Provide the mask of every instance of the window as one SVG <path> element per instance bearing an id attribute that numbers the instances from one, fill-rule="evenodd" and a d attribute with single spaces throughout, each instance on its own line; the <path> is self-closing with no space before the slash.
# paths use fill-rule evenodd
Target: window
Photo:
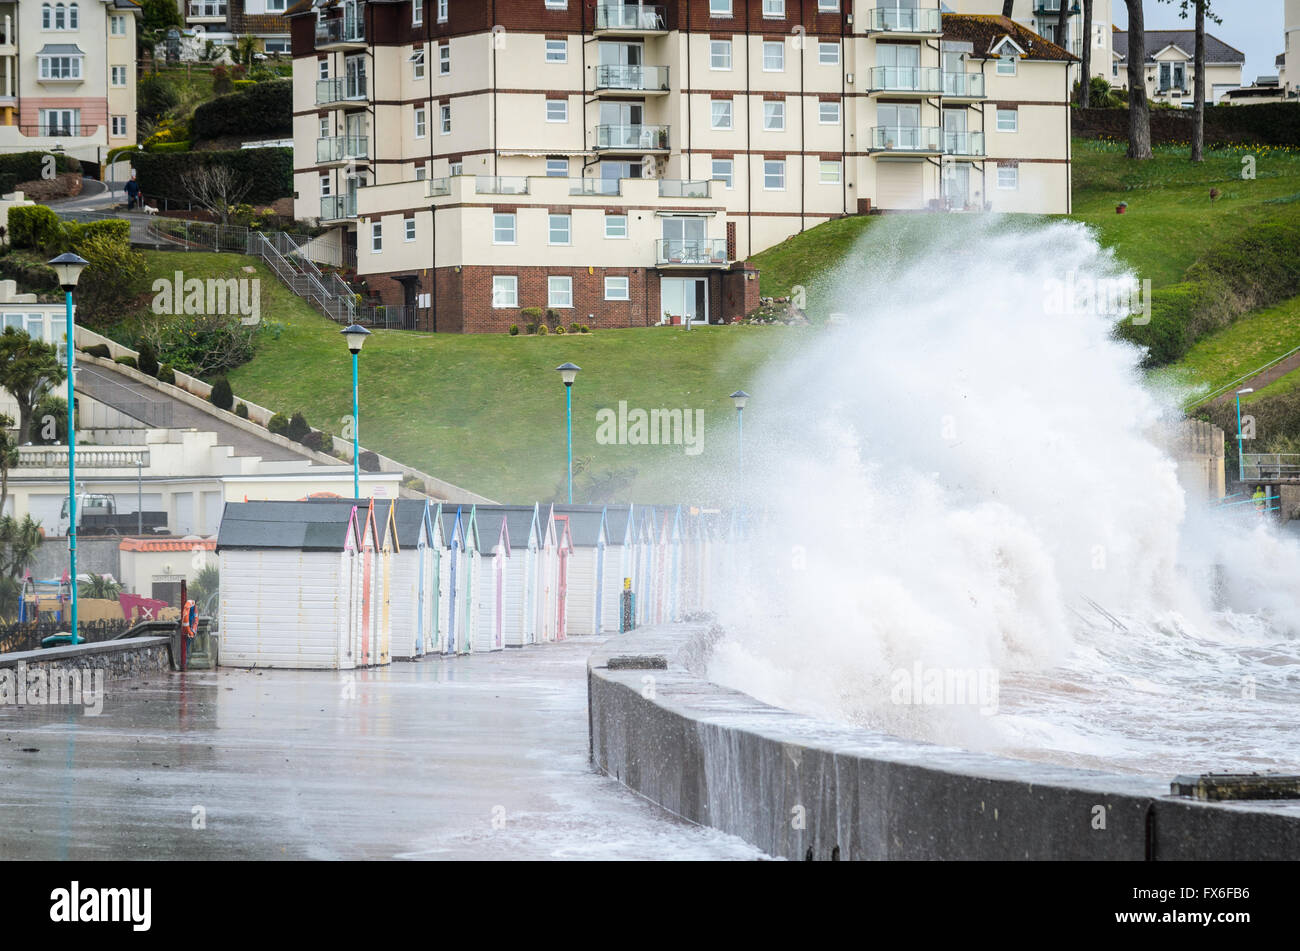
<path id="1" fill-rule="evenodd" d="M 764 18 L 784 18 L 785 14 L 785 0 L 763 0 L 762 12 Z"/>
<path id="2" fill-rule="evenodd" d="M 127 81 L 126 74 L 126 66 L 112 66 L 110 69 L 111 85 L 116 86 L 125 86 Z"/>
<path id="3" fill-rule="evenodd" d="M 493 243 L 510 245 L 516 243 L 516 216 L 512 213 L 499 213 L 493 215 Z"/>
<path id="4" fill-rule="evenodd" d="M 997 186 L 999 190 L 1018 190 L 1018 167 L 1012 166 L 999 166 L 997 173 Z"/>
<path id="5" fill-rule="evenodd" d="M 125 24 L 125 17 L 120 15 L 114 15 L 110 17 L 110 31 L 111 35 L 122 36 L 126 35 Z"/>
<path id="6" fill-rule="evenodd" d="M 729 189 L 733 188 L 734 182 L 734 161 L 730 159 L 714 159 L 712 162 L 712 179 L 723 182 L 724 187 Z"/>
<path id="7" fill-rule="evenodd" d="M 841 118 L 841 106 L 839 102 L 834 101 L 828 102 L 824 101 L 819 103 L 819 111 L 818 116 L 820 124 L 831 125 L 839 125 Z"/>
<path id="8" fill-rule="evenodd" d="M 840 44 L 833 42 L 830 43 L 822 42 L 818 44 L 818 56 L 820 65 L 838 66 L 840 62 Z"/>
<path id="9" fill-rule="evenodd" d="M 40 70 L 39 77 L 43 80 L 80 80 L 82 75 L 82 56 L 39 56 Z"/>
<path id="10" fill-rule="evenodd" d="M 998 108 L 996 115 L 996 127 L 998 132 L 1018 132 L 1018 111 L 1015 109 L 1008 109 Z"/>
<path id="11" fill-rule="evenodd" d="M 267 54 L 287 54 L 291 52 L 291 41 L 287 38 L 268 38 L 264 40 L 264 49 Z"/>
<path id="12" fill-rule="evenodd" d="M 821 184 L 825 184 L 836 185 L 840 184 L 842 176 L 842 163 L 839 161 L 821 161 L 819 164 L 819 180 Z"/>
<path id="13" fill-rule="evenodd" d="M 413 53 L 410 59 L 413 71 L 413 79 L 418 80 L 425 78 L 425 53 L 422 49 Z"/>
<path id="14" fill-rule="evenodd" d="M 451 104 L 440 104 L 440 128 L 441 134 L 449 134 L 451 131 Z"/>
<path id="15" fill-rule="evenodd" d="M 448 0 L 437 0 L 437 19 L 439 23 L 448 21 Z"/>
<path id="16" fill-rule="evenodd" d="M 763 55 L 763 70 L 773 72 L 784 72 L 784 42 L 764 42 L 762 47 Z"/>
<path id="17" fill-rule="evenodd" d="M 1015 76 L 1017 73 L 1017 59 L 1013 53 L 1008 53 L 999 58 L 996 69 L 997 75 L 1006 76 Z"/>
<path id="18" fill-rule="evenodd" d="M 414 167 L 414 179 L 417 181 L 424 181 L 428 176 L 428 169 L 427 164 L 421 164 Z"/>
<path id="19" fill-rule="evenodd" d="M 605 299 L 612 301 L 626 301 L 630 299 L 630 278 L 625 277 L 605 277 Z"/>
<path id="20" fill-rule="evenodd" d="M 571 216 L 566 214 L 550 214 L 549 218 L 548 235 L 548 243 L 552 245 L 569 245 L 571 241 Z"/>
<path id="21" fill-rule="evenodd" d="M 840 7 L 839 0 L 818 0 L 817 6 L 818 12 L 829 13 L 839 12 Z"/>
<path id="22" fill-rule="evenodd" d="M 546 102 L 546 122 L 567 122 L 568 118 L 568 103 L 567 99 L 548 99 Z"/>
<path id="23" fill-rule="evenodd" d="M 448 173 L 450 177 L 454 177 L 463 175 L 463 162 L 459 161 L 449 162 L 449 169 Z"/>
<path id="24" fill-rule="evenodd" d="M 709 7 L 710 16 L 716 18 L 728 18 L 732 16 L 732 0 L 710 0 Z"/>
<path id="25" fill-rule="evenodd" d="M 377 221 L 371 223 L 371 253 L 381 253 L 383 248 L 382 235 L 382 222 Z"/>
<path id="26" fill-rule="evenodd" d="M 546 161 L 546 177 L 568 177 L 569 173 L 569 160 L 566 158 L 548 158 Z"/>
<path id="27" fill-rule="evenodd" d="M 449 44 L 444 44 L 439 47 L 439 74 L 445 76 L 450 74 L 451 66 L 450 48 Z"/>
<path id="28" fill-rule="evenodd" d="M 323 197 L 329 197 L 332 193 L 332 186 L 330 176 L 327 174 L 321 174 L 319 181 L 320 195 Z"/>
<path id="29" fill-rule="evenodd" d="M 627 238 L 628 234 L 628 220 L 626 215 L 605 215 L 605 237 L 608 239 L 618 239 Z"/>
<path id="30" fill-rule="evenodd" d="M 111 117 L 111 134 L 115 137 L 125 137 L 127 134 L 127 116 L 116 115 Z"/>
<path id="31" fill-rule="evenodd" d="M 711 100 L 711 128 L 716 129 L 733 129 L 733 100 Z"/>
<path id="32" fill-rule="evenodd" d="M 764 189 L 769 190 L 785 190 L 785 160 L 769 160 L 764 162 Z"/>
<path id="33" fill-rule="evenodd" d="M 404 221 L 404 241 L 413 243 L 416 239 L 416 223 L 414 218 L 406 218 Z"/>
<path id="34" fill-rule="evenodd" d="M 318 78 L 323 79 L 329 79 L 329 63 L 328 59 L 323 59 L 318 61 Z"/>
<path id="35" fill-rule="evenodd" d="M 512 308 L 518 306 L 518 277 L 511 275 L 494 275 L 492 285 L 492 307 L 497 308 Z"/>
<path id="36" fill-rule="evenodd" d="M 287 0 L 267 0 L 267 9 L 269 13 L 284 13 L 287 8 Z M 285 52 L 290 51 L 286 48 Z"/>
<path id="37" fill-rule="evenodd" d="M 714 70 L 730 70 L 732 66 L 732 42 L 728 40 L 712 40 L 710 44 L 710 68 Z"/>
<path id="38" fill-rule="evenodd" d="M 769 101 L 763 103 L 763 110 L 764 122 L 763 127 L 765 131 L 785 131 L 785 103 L 781 101 Z"/>
<path id="39" fill-rule="evenodd" d="M 567 0 L 545 0 L 545 7 L 548 9 L 558 9 L 563 10 L 568 8 Z"/>
<path id="40" fill-rule="evenodd" d="M 69 5 L 68 12 L 68 30 L 77 30 L 79 27 L 79 8 L 78 4 L 74 2 Z"/>
<path id="41" fill-rule="evenodd" d="M 572 278 L 567 276 L 549 276 L 548 281 L 548 306 L 552 308 L 572 308 L 573 304 L 572 289 Z"/>
<path id="42" fill-rule="evenodd" d="M 320 138 L 326 138 L 330 136 L 330 122 L 328 117 L 320 117 L 318 125 L 318 133 Z"/>
<path id="43" fill-rule="evenodd" d="M 567 40 L 545 40 L 545 61 L 549 63 L 567 63 Z"/>
<path id="44" fill-rule="evenodd" d="M 417 107 L 414 111 L 414 133 L 416 138 L 424 138 L 426 134 L 426 112 L 424 107 Z"/>
<path id="45" fill-rule="evenodd" d="M 412 0 L 412 25 L 423 25 L 423 0 Z"/>

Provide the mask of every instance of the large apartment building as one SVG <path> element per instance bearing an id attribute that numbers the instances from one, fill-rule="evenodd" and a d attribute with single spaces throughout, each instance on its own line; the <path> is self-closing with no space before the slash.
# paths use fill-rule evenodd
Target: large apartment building
<path id="1" fill-rule="evenodd" d="M 51 0 L 47 2 L 0 3 L 0 150 L 7 152 L 59 149 L 84 162 L 103 163 L 110 149 L 136 143 L 136 27 L 141 8 L 131 0 Z"/>
<path id="2" fill-rule="evenodd" d="M 303 0 L 288 10 L 293 50 L 296 214 L 331 226 L 355 253 L 358 273 L 390 303 L 408 308 L 407 326 L 444 331 L 499 331 L 520 322 L 523 307 L 555 308 L 568 321 L 610 327 L 729 319 L 756 304 L 757 282 L 743 261 L 793 234 L 839 216 L 882 210 L 983 210 L 1060 213 L 1070 210 L 1069 71 L 1074 57 L 1021 24 L 998 16 L 943 14 L 935 0 L 677 0 L 668 4 L 574 0 Z"/>
<path id="3" fill-rule="evenodd" d="M 1076 0 L 1064 0 L 1067 4 L 1067 22 L 1064 40 L 1057 36 L 1062 0 L 1014 0 L 1011 13 L 1013 20 L 1065 48 L 1076 57 L 1082 58 L 1084 20 L 1080 3 Z M 1092 76 L 1112 79 L 1114 52 L 1113 37 L 1112 0 L 1093 0 L 1091 28 L 1091 54 L 1090 71 Z M 990 15 L 1000 14 L 1004 6 L 1003 0 L 946 0 L 945 6 L 956 13 Z M 1078 69 L 1072 72 L 1074 80 L 1078 81 Z"/>

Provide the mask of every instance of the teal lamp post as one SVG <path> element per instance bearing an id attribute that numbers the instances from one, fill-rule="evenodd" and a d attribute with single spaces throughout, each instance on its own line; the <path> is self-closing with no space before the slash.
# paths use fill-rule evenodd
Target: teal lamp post
<path id="1" fill-rule="evenodd" d="M 353 417 L 352 421 L 353 439 L 354 499 L 360 499 L 359 478 L 359 374 L 358 357 L 366 339 L 372 332 L 358 324 L 351 324 L 340 331 L 345 337 L 348 348 L 352 356 L 352 371 Z"/>
<path id="2" fill-rule="evenodd" d="M 744 390 L 738 390 L 729 396 L 733 400 L 737 413 L 737 427 L 738 469 L 743 468 L 743 411 L 750 397 Z"/>
<path id="3" fill-rule="evenodd" d="M 560 373 L 566 389 L 566 413 L 568 457 L 568 503 L 573 504 L 573 451 L 572 428 L 572 405 L 571 400 L 572 386 L 581 368 L 569 361 L 555 369 Z"/>
<path id="4" fill-rule="evenodd" d="M 65 294 L 66 322 L 66 340 L 65 347 L 68 394 L 67 403 L 67 428 L 69 459 L 68 481 L 69 485 L 69 541 L 71 596 L 70 621 L 70 644 L 79 644 L 78 627 L 77 514 L 75 463 L 76 439 L 75 427 L 74 364 L 75 345 L 73 292 L 88 261 L 75 254 L 65 252 L 48 262 L 55 271 L 60 285 Z"/>
<path id="5" fill-rule="evenodd" d="M 1243 438 L 1241 419 L 1241 396 L 1254 392 L 1253 388 L 1244 388 L 1236 392 L 1236 405 L 1239 471 L 1239 482 L 1244 482 L 1244 471 Z"/>

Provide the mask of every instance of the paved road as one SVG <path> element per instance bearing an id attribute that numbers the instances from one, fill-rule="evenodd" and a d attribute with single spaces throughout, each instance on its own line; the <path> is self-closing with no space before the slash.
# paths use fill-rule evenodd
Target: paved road
<path id="1" fill-rule="evenodd" d="M 337 859 L 755 859 L 762 855 L 735 837 L 683 823 L 592 770 L 588 763 L 585 661 L 602 638 L 580 638 L 557 644 L 449 659 L 436 658 L 358 673 L 222 670 L 214 673 L 168 674 L 110 684 L 101 716 L 91 718 L 65 708 L 0 708 L 0 858 L 41 859 Z M 195 806 L 206 810 L 206 829 L 192 829 Z"/>

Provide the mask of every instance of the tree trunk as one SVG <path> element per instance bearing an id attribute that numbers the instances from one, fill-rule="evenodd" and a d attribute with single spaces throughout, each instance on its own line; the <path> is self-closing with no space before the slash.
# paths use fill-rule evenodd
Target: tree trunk
<path id="1" fill-rule="evenodd" d="M 1056 41 L 1057 45 L 1069 52 L 1069 21 L 1071 0 L 1060 0 L 1060 4 L 1056 28 Z"/>
<path id="2" fill-rule="evenodd" d="M 20 399 L 15 400 L 19 413 L 19 427 L 17 444 L 21 446 L 26 445 L 31 441 L 31 429 L 34 406 Z"/>
<path id="3" fill-rule="evenodd" d="M 1091 45 L 1093 0 L 1083 0 L 1083 17 L 1081 50 L 1080 87 L 1078 100 L 1081 108 L 1090 108 L 1091 56 Z"/>
<path id="4" fill-rule="evenodd" d="M 1194 116 L 1191 155 L 1191 162 L 1203 162 L 1205 102 L 1205 76 L 1206 48 L 1205 37 L 1206 0 L 1195 0 L 1195 39 Z"/>
<path id="5" fill-rule="evenodd" d="M 1011 18 L 1014 6 L 1014 0 L 1004 0 L 1002 12 L 1002 17 Z"/>
<path id="6" fill-rule="evenodd" d="M 1142 0 L 1125 0 L 1128 12 L 1128 35 L 1127 68 L 1129 108 L 1129 145 L 1127 156 L 1132 159 L 1152 159 L 1149 106 L 1145 89 L 1145 37 Z"/>

